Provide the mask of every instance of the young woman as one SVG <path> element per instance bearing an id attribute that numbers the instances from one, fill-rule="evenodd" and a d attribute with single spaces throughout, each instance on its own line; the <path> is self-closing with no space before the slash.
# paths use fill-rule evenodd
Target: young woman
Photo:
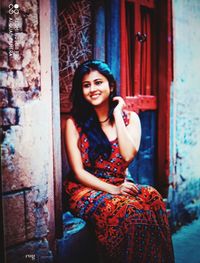
<path id="1" fill-rule="evenodd" d="M 129 164 L 137 154 L 140 145 L 141 131 L 140 121 L 136 113 L 125 110 L 125 103 L 123 99 L 116 95 L 116 82 L 107 64 L 103 62 L 95 60 L 85 62 L 78 67 L 74 75 L 72 91 L 72 107 L 71 116 L 66 123 L 66 132 L 65 136 L 67 153 L 72 172 L 65 185 L 66 191 L 69 197 L 69 204 L 71 212 L 77 216 L 82 218 L 92 224 L 94 228 L 97 240 L 97 245 L 101 262 L 140 263 L 155 263 L 174 262 L 170 231 L 166 213 L 165 206 L 160 195 L 153 187 L 138 185 L 126 179 L 126 171 Z"/>

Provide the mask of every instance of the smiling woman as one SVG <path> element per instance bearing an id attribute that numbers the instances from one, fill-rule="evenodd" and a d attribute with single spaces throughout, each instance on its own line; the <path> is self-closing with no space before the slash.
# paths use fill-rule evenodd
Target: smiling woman
<path id="1" fill-rule="evenodd" d="M 83 93 L 84 98 L 92 105 L 96 107 L 102 107 L 106 109 L 108 109 L 110 92 L 112 91 L 110 88 L 109 83 L 106 77 L 97 71 L 95 70 L 96 71 L 92 71 L 84 76 L 82 81 Z M 106 116 L 105 116 L 107 120 L 108 117 L 108 113 L 105 112 Z"/>
<path id="2" fill-rule="evenodd" d="M 153 187 L 137 185 L 133 182 L 126 179 L 126 171 L 129 164 L 136 155 L 139 149 L 141 134 L 141 129 L 139 117 L 136 113 L 125 110 L 125 102 L 120 96 L 116 96 L 116 82 L 107 64 L 101 61 L 91 60 L 80 65 L 76 70 L 73 81 L 72 94 L 72 107 L 71 116 L 66 122 L 66 134 L 65 132 L 67 154 L 72 172 L 70 176 L 65 183 L 66 192 L 69 198 L 69 206 L 72 213 L 91 223 L 95 231 L 100 261 L 104 263 L 109 262 L 121 263 L 136 262 L 140 263 L 153 262 L 155 263 L 174 262 L 173 255 L 173 251 L 165 206 L 159 193 Z"/>

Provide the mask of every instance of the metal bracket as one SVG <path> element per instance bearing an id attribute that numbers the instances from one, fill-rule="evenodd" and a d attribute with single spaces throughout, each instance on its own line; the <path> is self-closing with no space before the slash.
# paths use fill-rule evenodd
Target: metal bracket
<path id="1" fill-rule="evenodd" d="M 137 32 L 135 36 L 137 40 L 141 43 L 145 42 L 146 40 L 147 42 L 147 34 L 144 34 L 140 32 Z"/>

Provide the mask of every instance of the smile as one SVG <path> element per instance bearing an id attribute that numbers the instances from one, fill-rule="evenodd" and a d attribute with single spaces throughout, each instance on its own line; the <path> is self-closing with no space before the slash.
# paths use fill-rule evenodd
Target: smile
<path id="1" fill-rule="evenodd" d="M 92 99 L 96 99 L 102 94 L 99 93 L 97 94 L 90 95 L 91 100 Z"/>

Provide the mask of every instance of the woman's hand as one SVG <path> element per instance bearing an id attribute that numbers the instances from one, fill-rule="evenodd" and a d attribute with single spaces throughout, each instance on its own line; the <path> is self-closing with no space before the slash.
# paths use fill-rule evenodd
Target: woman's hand
<path id="1" fill-rule="evenodd" d="M 117 188 L 117 192 L 116 194 L 130 195 L 134 195 L 138 193 L 139 191 L 138 187 L 133 183 L 128 181 L 125 181 L 125 182 L 118 186 Z"/>
<path id="2" fill-rule="evenodd" d="M 113 101 L 117 101 L 118 103 L 116 107 L 114 109 L 113 113 L 115 113 L 119 111 L 119 112 L 123 112 L 122 111 L 126 105 L 126 104 L 123 98 L 119 96 L 115 96 L 113 99 Z"/>

